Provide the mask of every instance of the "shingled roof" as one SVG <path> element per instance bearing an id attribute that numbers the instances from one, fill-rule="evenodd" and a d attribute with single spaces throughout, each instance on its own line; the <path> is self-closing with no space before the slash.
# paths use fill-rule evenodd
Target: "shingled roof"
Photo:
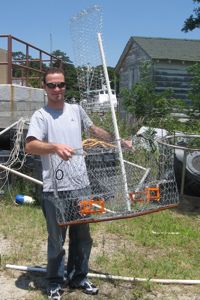
<path id="1" fill-rule="evenodd" d="M 194 62 L 196 61 L 200 61 L 200 40 L 178 39 L 165 38 L 145 37 L 133 36 L 129 40 L 117 64 L 116 68 L 118 68 L 124 58 L 128 52 L 133 43 L 135 42 L 153 59 L 162 59 L 177 60 L 190 61 Z"/>

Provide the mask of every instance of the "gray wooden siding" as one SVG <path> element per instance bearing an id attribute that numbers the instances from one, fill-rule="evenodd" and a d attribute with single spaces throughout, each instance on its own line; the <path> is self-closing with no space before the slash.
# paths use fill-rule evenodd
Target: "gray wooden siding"
<path id="1" fill-rule="evenodd" d="M 120 76 L 119 84 L 119 88 L 127 87 L 130 88 L 137 82 L 139 81 L 140 77 L 139 70 L 139 66 L 142 60 L 143 61 L 148 60 L 151 58 L 136 44 L 138 43 L 134 43 L 130 49 L 125 59 L 124 60 L 119 72 L 119 78 Z"/>
<path id="2" fill-rule="evenodd" d="M 188 63 L 187 65 L 180 62 L 177 62 L 163 63 L 162 62 L 158 64 L 154 64 L 153 70 L 153 78 L 155 85 L 156 92 L 157 91 L 163 91 L 167 89 L 169 89 L 173 90 L 173 97 L 178 98 L 186 100 L 188 99 L 188 94 L 191 88 L 190 84 L 191 82 L 192 76 L 188 72 Z"/>
<path id="3" fill-rule="evenodd" d="M 131 46 L 126 55 L 120 67 L 119 74 L 119 89 L 126 87 L 130 89 L 134 84 L 140 80 L 139 66 L 143 61 L 151 60 L 153 65 L 153 72 L 152 77 L 155 83 L 155 91 L 160 92 L 169 89 L 173 90 L 173 97 L 185 100 L 189 99 L 188 98 L 188 93 L 190 90 L 190 82 L 192 77 L 188 72 L 188 67 L 194 63 L 175 60 L 152 60 L 146 52 L 135 42 Z"/>

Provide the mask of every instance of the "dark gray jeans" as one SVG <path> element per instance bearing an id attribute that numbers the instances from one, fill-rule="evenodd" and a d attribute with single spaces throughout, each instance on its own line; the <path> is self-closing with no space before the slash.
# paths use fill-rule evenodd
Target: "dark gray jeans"
<path id="1" fill-rule="evenodd" d="M 48 235 L 48 242 L 47 257 L 48 261 L 47 268 L 47 279 L 50 284 L 54 283 L 58 283 L 62 284 L 64 280 L 65 260 L 65 252 L 64 245 L 67 231 L 67 227 L 61 227 L 57 224 L 56 217 L 56 212 L 55 197 L 53 192 L 44 192 L 42 202 L 42 209 L 46 220 Z M 83 279 L 87 276 L 88 270 L 88 265 L 92 244 L 92 240 L 90 234 L 89 224 L 79 224 L 75 225 L 69 225 L 69 236 L 68 259 L 66 268 L 68 275 L 72 275 L 72 281 L 77 284 Z M 66 196 L 70 199 L 77 195 L 78 191 L 69 191 Z M 83 195 L 83 190 L 79 192 Z"/>

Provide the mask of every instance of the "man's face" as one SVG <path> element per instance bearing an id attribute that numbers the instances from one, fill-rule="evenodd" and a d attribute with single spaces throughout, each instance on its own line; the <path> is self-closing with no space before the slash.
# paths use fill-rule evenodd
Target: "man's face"
<path id="1" fill-rule="evenodd" d="M 48 74 L 46 77 L 46 81 L 44 87 L 48 97 L 48 102 L 54 104 L 65 101 L 64 100 L 65 88 L 65 81 L 64 77 L 62 73 L 56 73 L 52 74 Z"/>

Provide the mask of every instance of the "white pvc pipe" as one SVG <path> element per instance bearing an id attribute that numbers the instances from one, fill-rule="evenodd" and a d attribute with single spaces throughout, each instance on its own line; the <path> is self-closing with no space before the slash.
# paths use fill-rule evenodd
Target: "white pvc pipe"
<path id="1" fill-rule="evenodd" d="M 134 166 L 138 168 L 146 171 L 146 170 L 150 170 L 148 167 L 148 169 L 144 167 L 142 167 L 142 166 L 126 160 L 124 160 L 124 162 L 130 165 Z"/>
<path id="2" fill-rule="evenodd" d="M 148 278 L 128 277 L 111 275 L 107 274 L 107 275 L 102 274 L 88 273 L 88 277 L 93 278 L 106 279 L 119 280 L 131 282 L 150 282 L 164 284 L 178 284 L 191 285 L 195 285 L 200 284 L 200 280 L 174 279 L 160 279 Z M 34 267 L 21 266 L 6 264 L 6 268 L 18 270 L 22 271 L 37 272 L 46 273 L 46 268 Z"/>
<path id="3" fill-rule="evenodd" d="M 43 185 L 43 182 L 38 180 L 34 178 L 24 174 L 18 171 L 12 169 L 4 165 L 0 164 L 0 168 L 10 172 L 24 178 L 29 180 L 40 185 Z"/>
<path id="4" fill-rule="evenodd" d="M 12 124 L 8 127 L 4 129 L 1 131 L 0 130 L 0 135 L 4 134 L 6 132 L 12 128 L 20 122 L 21 122 L 23 118 L 20 118 L 20 119 Z"/>
<path id="5" fill-rule="evenodd" d="M 105 212 L 103 213 L 108 212 L 112 213 L 114 214 L 118 213 L 115 211 L 109 210 L 111 209 L 104 208 Z M 101 208 L 101 206 L 96 204 L 92 204 L 92 206 L 99 208 Z"/>
<path id="6" fill-rule="evenodd" d="M 109 78 L 108 73 L 105 56 L 102 42 L 101 33 L 97 33 L 98 42 L 101 56 L 104 73 L 105 78 L 108 91 L 109 100 L 111 108 L 112 117 L 113 121 L 115 136 L 116 139 L 119 152 L 119 157 L 122 173 L 123 178 L 124 182 L 125 193 L 125 197 L 128 211 L 132 210 L 131 209 L 131 206 L 130 201 L 128 195 L 128 188 L 126 174 L 123 158 L 121 146 L 121 141 L 117 124 L 116 114 L 115 113 L 114 105 L 112 101 L 112 95 Z"/>
<path id="7" fill-rule="evenodd" d="M 1 168 L 14 174 L 24 178 L 33 182 L 40 185 L 43 185 L 43 182 L 38 180 L 34 178 L 24 174 L 18 171 L 12 169 L 8 167 L 1 164 L 0 163 L 0 168 Z M 106 212 L 114 213 L 114 214 L 117 212 L 107 209 L 108 208 L 104 208 Z M 95 207 L 100 208 L 100 206 L 96 204 L 93 204 L 93 206 L 97 206 Z"/>
<path id="8" fill-rule="evenodd" d="M 5 264 L 7 265 L 5 267 L 9 269 L 12 269 L 22 271 L 35 272 L 46 273 L 47 269 L 46 271 L 46 268 L 39 267 L 35 267 L 21 266 L 9 264 Z"/>
<path id="9" fill-rule="evenodd" d="M 146 170 L 146 171 L 139 183 L 135 191 L 138 192 L 136 191 L 140 191 L 139 190 L 144 183 L 144 182 L 149 174 L 151 169 L 149 168 L 147 169 Z"/>

